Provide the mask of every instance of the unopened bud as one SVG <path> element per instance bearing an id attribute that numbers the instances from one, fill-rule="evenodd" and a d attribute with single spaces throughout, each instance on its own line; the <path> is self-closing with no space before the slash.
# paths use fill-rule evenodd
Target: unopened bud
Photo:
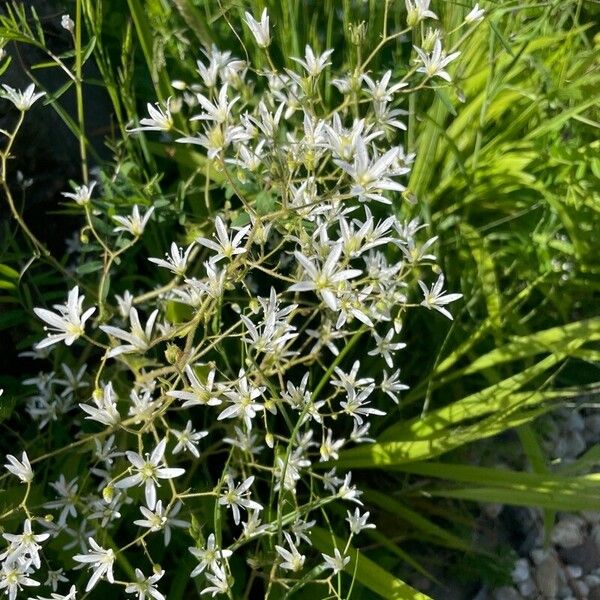
<path id="1" fill-rule="evenodd" d="M 62 15 L 61 22 L 61 26 L 66 30 L 72 33 L 74 32 L 75 24 L 68 14 L 64 14 L 66 15 Z"/>
<path id="2" fill-rule="evenodd" d="M 364 21 L 357 24 L 349 24 L 350 40 L 353 45 L 358 46 L 362 45 L 366 37 L 366 25 Z"/>
<path id="3" fill-rule="evenodd" d="M 102 495 L 104 500 L 107 504 L 111 502 L 113 502 L 112 501 L 114 497 L 114 488 L 113 486 L 109 484 L 102 491 Z"/>
<path id="4" fill-rule="evenodd" d="M 428 28 L 424 37 L 422 41 L 422 48 L 425 53 L 430 53 L 433 49 L 437 40 L 440 39 L 440 32 L 438 29 Z"/>
<path id="5" fill-rule="evenodd" d="M 412 28 L 416 26 L 420 21 L 420 15 L 419 11 L 413 8 L 408 9 L 407 18 L 407 25 Z"/>
<path id="6" fill-rule="evenodd" d="M 180 355 L 180 350 L 178 346 L 172 343 L 169 343 L 164 353 L 166 359 L 168 363 L 172 365 L 177 363 Z"/>

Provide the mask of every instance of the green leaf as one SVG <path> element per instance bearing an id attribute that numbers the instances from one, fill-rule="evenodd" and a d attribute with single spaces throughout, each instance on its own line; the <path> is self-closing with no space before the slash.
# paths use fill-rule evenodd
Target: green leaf
<path id="1" fill-rule="evenodd" d="M 510 362 L 544 353 L 563 352 L 569 352 L 574 351 L 586 342 L 600 340 L 600 318 L 594 318 L 587 320 L 579 321 L 554 327 L 522 337 L 516 337 L 507 344 L 471 361 L 468 366 L 460 370 L 461 376 L 493 367 L 506 362 Z M 439 372 L 446 370 L 446 363 L 441 363 L 437 370 Z"/>
<path id="2" fill-rule="evenodd" d="M 389 495 L 370 489 L 364 489 L 363 497 L 370 503 L 389 513 L 393 514 L 433 539 L 443 545 L 465 551 L 472 551 L 473 549 L 469 543 L 432 522 L 417 512 L 407 507 Z"/>
<path id="3" fill-rule="evenodd" d="M 453 490 L 436 490 L 428 493 L 432 495 L 481 502 L 498 503 L 510 505 L 523 506 L 568 512 L 587 511 L 600 511 L 600 495 L 597 488 L 595 491 L 581 489 L 575 486 L 547 489 L 543 488 L 526 489 L 472 488 Z"/>
<path id="4" fill-rule="evenodd" d="M 256 195 L 255 200 L 256 209 L 259 215 L 266 215 L 271 213 L 275 211 L 277 206 L 276 200 L 270 193 L 265 191 L 261 191 Z"/>
<path id="5" fill-rule="evenodd" d="M 510 411 L 534 406 L 548 400 L 556 398 L 556 392 L 535 390 L 518 393 L 529 382 L 560 362 L 564 357 L 560 355 L 551 355 L 528 368 L 512 376 L 475 393 L 450 403 L 438 409 L 429 411 L 424 417 L 417 417 L 408 421 L 396 423 L 387 429 L 378 437 L 379 441 L 430 439 L 446 434 L 448 429 L 464 422 L 488 414 L 505 415 Z"/>
<path id="6" fill-rule="evenodd" d="M 0 264 L 0 275 L 9 280 L 17 281 L 19 278 L 19 273 L 7 265 L 3 264 Z"/>
<path id="7" fill-rule="evenodd" d="M 457 113 L 449 97 L 446 92 L 444 88 L 434 88 L 434 90 L 436 95 L 444 105 L 446 109 L 451 115 L 456 116 Z"/>
<path id="8" fill-rule="evenodd" d="M 76 268 L 76 272 L 81 275 L 93 273 L 98 271 L 102 271 L 103 265 L 102 261 L 90 261 L 80 265 Z"/>
<path id="9" fill-rule="evenodd" d="M 467 241 L 476 264 L 488 312 L 492 327 L 499 333 L 501 325 L 502 302 L 496 277 L 494 261 L 486 246 L 485 238 L 479 235 L 476 229 L 465 223 L 460 223 L 461 232 Z"/>
<path id="10" fill-rule="evenodd" d="M 493 31 L 509 54 L 513 57 L 515 56 L 513 52 L 512 48 L 501 32 L 496 24 L 493 19 L 488 19 L 488 22 Z"/>
<path id="11" fill-rule="evenodd" d="M 367 444 L 341 452 L 338 460 L 333 463 L 326 462 L 318 464 L 320 468 L 330 468 L 334 466 L 341 468 L 381 468 L 386 469 L 393 468 L 413 462 L 425 460 L 441 455 L 462 445 L 490 437 L 512 428 L 529 422 L 549 411 L 552 407 L 544 407 L 524 412 L 511 412 L 506 415 L 500 412 L 494 414 L 490 417 L 467 427 L 463 426 L 449 429 L 431 439 L 420 439 L 405 441 L 378 442 L 373 444 Z"/>
<path id="12" fill-rule="evenodd" d="M 148 19 L 146 10 L 143 7 L 139 0 L 127 0 L 127 1 L 146 63 L 154 84 L 155 89 L 160 101 L 163 102 L 171 95 L 172 90 L 169 77 L 165 68 L 161 68 L 157 69 L 153 50 L 154 46 L 154 37 L 152 28 Z"/>

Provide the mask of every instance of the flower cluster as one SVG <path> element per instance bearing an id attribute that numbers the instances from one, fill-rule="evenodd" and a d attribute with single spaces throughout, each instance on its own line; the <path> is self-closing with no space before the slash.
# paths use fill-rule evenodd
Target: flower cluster
<path id="1" fill-rule="evenodd" d="M 290 589 L 300 579 L 351 569 L 352 540 L 372 525 L 350 472 L 338 472 L 335 462 L 345 449 L 371 441 L 371 422 L 396 409 L 404 389 L 399 368 L 405 346 L 402 327 L 407 310 L 433 309 L 451 319 L 448 306 L 462 295 L 444 292 L 444 280 L 432 251 L 437 237 L 423 237 L 424 224 L 398 216 L 414 157 L 397 141 L 405 127 L 405 95 L 436 77 L 450 82 L 449 66 L 460 52 L 446 53 L 438 36 L 430 50 L 415 47 L 415 62 L 397 82 L 392 71 L 371 74 L 365 65 L 331 79 L 339 106 L 329 112 L 322 99 L 325 71 L 331 68 L 335 52 L 306 46 L 303 57 L 292 57 L 294 69 L 277 70 L 268 53 L 272 35 L 266 9 L 258 21 L 247 12 L 246 23 L 271 68 L 256 71 L 245 61 L 212 47 L 198 63 L 198 82 L 177 85 L 182 95 L 163 106 L 148 104 L 149 116 L 130 132 L 163 131 L 169 140 L 200 151 L 206 164 L 206 200 L 213 217 L 194 226 L 195 235 L 173 241 L 165 258 L 149 257 L 139 266 L 162 284 L 153 289 L 120 289 L 121 295 L 108 294 L 111 268 L 118 269 L 119 258 L 144 236 L 160 209 L 133 207 L 131 215 L 111 216 L 101 234 L 94 228 L 92 184 L 64 194 L 83 210 L 105 258 L 97 295 L 72 286 L 65 303 L 34 310 L 50 331 L 35 347 L 34 356 L 55 356 L 55 369 L 24 381 L 32 389 L 26 410 L 41 430 L 55 422 L 76 435 L 72 444 L 50 453 L 58 470 L 42 505 L 52 518 L 31 515 L 26 499 L 9 514 L 26 511 L 22 534 L 3 534 L 9 545 L 1 557 L 0 585 L 12 600 L 23 586 L 37 586 L 42 542 L 57 538 L 78 564 L 88 568 L 85 593 L 104 582 L 144 598 L 162 599 L 161 580 L 174 577 L 158 566 L 173 538 L 187 547 L 202 594 L 238 596 L 232 563 L 239 556 L 268 583 Z M 347 516 L 343 544 L 326 553 L 315 546 L 311 533 L 328 503 L 344 503 Z M 26 453 L 19 459 L 8 455 L 6 468 L 30 489 L 35 477 Z M 425 19 L 436 19 L 426 1 L 409 1 L 409 28 Z M 69 587 L 76 577 L 49 570 L 46 585 Z M 36 99 L 29 91 L 22 97 L 7 88 L 5 95 L 19 107 Z M 129 573 L 127 555 L 135 547 L 143 549 Z M 78 475 L 64 477 L 69 467 L 68 460 L 78 464 Z M 75 599 L 75 586 L 65 594 L 52 597 Z M 470 23 L 483 16 L 473 12 Z M 219 203 L 224 191 L 230 201 Z"/>

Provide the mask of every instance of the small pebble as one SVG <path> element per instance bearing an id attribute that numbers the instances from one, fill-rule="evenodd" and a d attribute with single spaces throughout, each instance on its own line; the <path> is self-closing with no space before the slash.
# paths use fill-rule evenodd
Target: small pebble
<path id="1" fill-rule="evenodd" d="M 555 525 L 551 535 L 551 539 L 553 543 L 564 548 L 570 548 L 581 545 L 584 541 L 585 537 L 584 535 L 585 521 L 579 517 L 572 515 L 568 515 L 561 518 Z"/>

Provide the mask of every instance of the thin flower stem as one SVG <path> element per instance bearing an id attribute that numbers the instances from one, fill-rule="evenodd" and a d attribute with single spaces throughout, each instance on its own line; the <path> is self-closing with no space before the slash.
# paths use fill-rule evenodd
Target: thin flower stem
<path id="1" fill-rule="evenodd" d="M 78 133 L 82 175 L 83 184 L 87 185 L 89 180 L 89 176 L 87 156 L 87 142 L 85 134 L 85 123 L 82 84 L 82 30 L 83 26 L 82 11 L 82 0 L 76 0 L 75 39 L 75 86 L 76 96 L 77 114 L 79 129 Z"/>

